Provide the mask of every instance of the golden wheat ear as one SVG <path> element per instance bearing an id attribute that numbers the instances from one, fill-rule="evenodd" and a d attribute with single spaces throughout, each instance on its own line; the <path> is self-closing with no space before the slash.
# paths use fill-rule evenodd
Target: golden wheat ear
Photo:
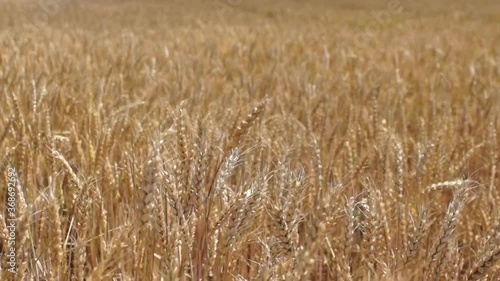
<path id="1" fill-rule="evenodd" d="M 228 152 L 239 144 L 242 138 L 252 126 L 258 117 L 260 117 L 264 112 L 266 106 L 269 101 L 266 99 L 253 108 L 251 112 L 242 120 L 236 125 L 230 133 L 228 141 L 226 144 L 224 151 Z"/>

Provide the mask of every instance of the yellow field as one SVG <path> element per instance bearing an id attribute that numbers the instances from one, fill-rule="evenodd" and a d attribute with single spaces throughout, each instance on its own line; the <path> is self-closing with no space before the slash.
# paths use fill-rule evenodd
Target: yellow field
<path id="1" fill-rule="evenodd" d="M 0 280 L 500 280 L 500 145 L 500 2 L 496 0 L 466 1 L 355 0 L 314 1 L 282 0 L 273 2 L 244 0 L 166 1 L 3 0 L 0 4 L 0 156 Z"/>

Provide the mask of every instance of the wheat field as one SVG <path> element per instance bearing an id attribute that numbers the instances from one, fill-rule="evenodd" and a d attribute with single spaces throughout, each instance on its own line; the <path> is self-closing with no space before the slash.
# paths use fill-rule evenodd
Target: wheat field
<path id="1" fill-rule="evenodd" d="M 313 1 L 280 0 L 275 2 L 242 0 L 166 1 L 3 0 L 0 4 L 0 218 L 0 280 L 453 280 L 500 280 L 500 82 L 500 2 L 492 0 L 468 1 L 353 0 Z"/>

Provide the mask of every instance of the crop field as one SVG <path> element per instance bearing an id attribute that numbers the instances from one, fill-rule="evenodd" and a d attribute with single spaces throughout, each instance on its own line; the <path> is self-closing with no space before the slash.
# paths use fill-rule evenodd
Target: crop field
<path id="1" fill-rule="evenodd" d="M 232 0 L 167 1 L 1 0 L 0 11 L 0 280 L 342 280 L 395 281 L 418 280 L 500 280 L 500 2 L 496 0 L 463 1 L 357 0 L 268 1 Z"/>

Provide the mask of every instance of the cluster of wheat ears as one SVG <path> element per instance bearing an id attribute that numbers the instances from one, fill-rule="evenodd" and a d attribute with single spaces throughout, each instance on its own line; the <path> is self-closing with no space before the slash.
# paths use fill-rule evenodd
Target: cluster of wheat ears
<path id="1" fill-rule="evenodd" d="M 1 23 L 9 28 L 0 32 L 0 259 L 0 280 L 500 280 L 500 181 L 499 170 L 500 88 L 499 31 L 494 20 L 465 12 L 429 13 L 408 11 L 386 25 L 362 47 L 352 39 L 370 13 L 344 6 L 309 6 L 305 9 L 243 5 L 225 18 L 206 7 L 189 10 L 193 18 L 182 19 L 172 6 L 151 2 L 139 4 L 94 4 L 66 7 L 48 21 L 35 26 L 13 19 L 27 11 L 13 5 L 1 11 Z M 18 171 L 15 240 L 17 275 L 8 271 L 7 170 L 12 167 Z"/>

